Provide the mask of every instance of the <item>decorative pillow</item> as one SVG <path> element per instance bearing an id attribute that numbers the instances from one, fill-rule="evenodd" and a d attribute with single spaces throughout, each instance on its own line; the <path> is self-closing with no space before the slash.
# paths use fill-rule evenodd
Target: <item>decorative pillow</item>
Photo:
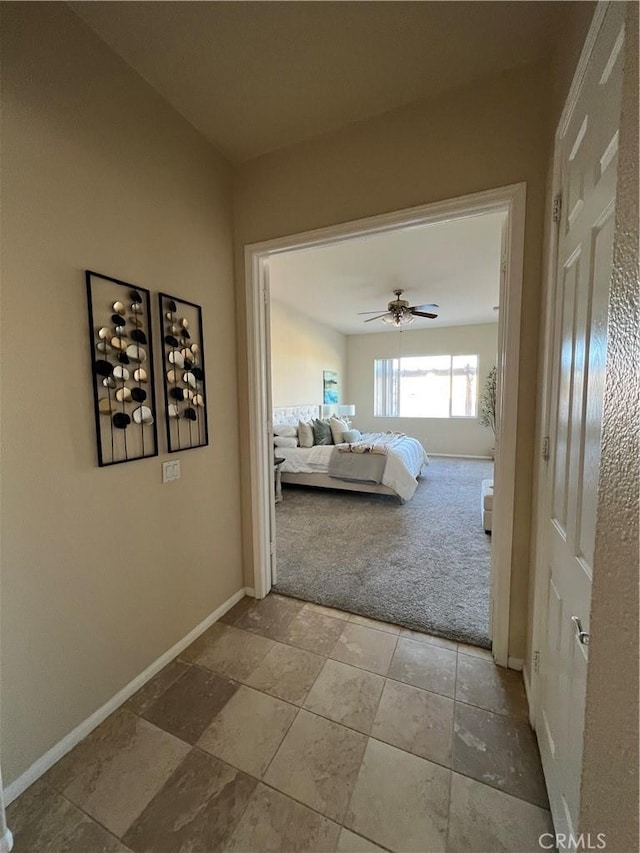
<path id="1" fill-rule="evenodd" d="M 358 441 L 362 438 L 362 433 L 356 429 L 347 430 L 342 433 L 342 443 L 352 443 Z"/>
<path id="2" fill-rule="evenodd" d="M 330 419 L 330 426 L 333 442 L 335 444 L 341 444 L 344 440 L 342 436 L 345 431 L 348 431 L 349 427 L 347 423 L 342 419 L 336 416 L 332 416 Z"/>
<path id="3" fill-rule="evenodd" d="M 331 427 L 329 422 L 324 420 L 314 419 L 312 427 L 313 429 L 314 441 L 314 445 L 329 445 L 333 444 Z"/>
<path id="4" fill-rule="evenodd" d="M 300 421 L 298 425 L 298 436 L 299 446 L 305 448 L 313 447 L 314 443 L 314 434 L 312 424 L 311 422 L 306 422 Z"/>
<path id="5" fill-rule="evenodd" d="M 273 428 L 273 432 L 274 436 L 293 438 L 297 438 L 297 427 L 292 424 L 288 424 L 274 424 Z"/>
<path id="6" fill-rule="evenodd" d="M 298 439 L 293 437 L 277 436 L 274 439 L 274 446 L 282 448 L 294 448 L 298 446 Z"/>

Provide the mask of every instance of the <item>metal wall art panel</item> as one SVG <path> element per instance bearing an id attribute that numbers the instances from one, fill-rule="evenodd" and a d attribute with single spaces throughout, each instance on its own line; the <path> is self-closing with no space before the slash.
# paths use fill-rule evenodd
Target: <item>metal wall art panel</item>
<path id="1" fill-rule="evenodd" d="M 111 277 L 87 270 L 85 274 L 88 304 L 89 328 L 98 460 L 100 466 L 107 466 L 158 455 L 158 448 L 151 322 L 150 294 L 148 290 Z"/>
<path id="2" fill-rule="evenodd" d="M 159 304 L 162 338 L 165 410 L 168 450 L 174 452 L 208 445 L 207 404 L 202 319 L 202 310 L 200 306 L 174 296 L 159 293 Z"/>

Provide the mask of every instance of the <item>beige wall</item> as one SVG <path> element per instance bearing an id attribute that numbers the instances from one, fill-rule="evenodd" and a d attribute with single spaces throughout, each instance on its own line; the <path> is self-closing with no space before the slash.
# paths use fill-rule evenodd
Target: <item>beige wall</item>
<path id="1" fill-rule="evenodd" d="M 562 112 L 575 71 L 597 4 L 594 0 L 578 0 L 574 2 L 568 2 L 562 2 L 561 18 L 557 35 L 559 48 L 555 51 L 553 65 L 553 79 L 550 91 L 551 108 L 554 121 L 554 130 Z"/>
<path id="2" fill-rule="evenodd" d="M 638 4 L 628 2 L 623 93 L 618 166 L 617 201 L 609 318 L 599 497 L 597 515 L 590 628 L 591 636 L 586 701 L 580 832 L 606 833 L 608 853 L 624 853 L 638 849 L 638 745 L 639 647 L 638 614 L 640 409 L 638 403 L 638 380 L 640 309 L 638 286 L 639 253 L 638 240 L 639 202 L 638 135 Z"/>
<path id="3" fill-rule="evenodd" d="M 338 372 L 341 402 L 347 401 L 346 336 L 324 325 L 313 321 L 309 317 L 273 299 L 271 305 L 271 350 L 272 394 L 274 406 L 297 406 L 309 404 L 321 404 L 323 400 L 323 370 L 334 370 Z"/>
<path id="4" fill-rule="evenodd" d="M 236 172 L 235 215 L 239 290 L 239 344 L 241 435 L 244 461 L 248 458 L 247 377 L 242 248 L 244 244 L 523 181 L 527 182 L 527 195 L 521 360 L 522 368 L 518 406 L 520 429 L 517 439 L 517 470 L 513 563 L 510 656 L 524 658 L 529 561 L 530 501 L 538 325 L 541 247 L 546 172 L 549 153 L 549 76 L 547 64 L 527 66 L 480 81 L 427 102 L 416 103 L 387 114 L 246 163 Z M 243 468 L 245 575 L 248 584 L 254 582 L 250 538 L 249 471 Z"/>
<path id="5" fill-rule="evenodd" d="M 420 418 L 374 418 L 374 359 L 379 358 L 393 358 L 399 355 L 399 332 L 359 335 L 350 335 L 347 339 L 349 401 L 356 404 L 356 416 L 353 420 L 355 426 L 363 431 L 399 430 L 418 438 L 428 452 L 462 455 L 489 455 L 494 445 L 494 434 L 489 428 L 481 426 L 476 419 Z M 497 324 L 488 324 L 415 330 L 402 332 L 402 355 L 462 355 L 477 354 L 479 358 L 479 391 L 483 388 L 489 370 L 496 364 L 497 350 Z"/>
<path id="6" fill-rule="evenodd" d="M 193 628 L 242 586 L 235 339 L 234 335 L 230 174 L 203 139 L 62 4 L 2 4 L 2 54 L 2 769 L 6 785 Z M 161 457 L 103 469 L 97 468 L 83 270 L 88 267 L 149 288 L 182 295 L 203 305 L 210 400 L 210 446 L 181 454 L 181 482 L 161 485 Z"/>

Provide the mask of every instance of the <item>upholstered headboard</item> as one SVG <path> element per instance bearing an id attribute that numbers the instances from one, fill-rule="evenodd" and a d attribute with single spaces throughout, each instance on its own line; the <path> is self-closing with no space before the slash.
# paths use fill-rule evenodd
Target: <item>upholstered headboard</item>
<path id="1" fill-rule="evenodd" d="M 305 406 L 279 407 L 273 409 L 273 423 L 281 424 L 285 423 L 297 425 L 299 421 L 307 422 L 320 417 L 320 405 L 303 405 Z"/>

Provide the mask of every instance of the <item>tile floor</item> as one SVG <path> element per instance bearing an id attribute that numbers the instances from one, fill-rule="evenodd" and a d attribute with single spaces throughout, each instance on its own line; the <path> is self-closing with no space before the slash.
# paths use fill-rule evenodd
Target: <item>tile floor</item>
<path id="1" fill-rule="evenodd" d="M 9 807 L 8 819 L 15 836 L 14 853 L 97 853 L 101 851 L 133 851 L 137 853 L 211 853 L 215 851 L 347 853 L 382 850 L 425 853 L 468 851 L 486 853 L 539 851 L 538 835 L 551 830 L 547 798 L 534 736 L 529 727 L 521 675 L 497 668 L 486 651 L 272 594 L 262 601 L 242 600 Z"/>

